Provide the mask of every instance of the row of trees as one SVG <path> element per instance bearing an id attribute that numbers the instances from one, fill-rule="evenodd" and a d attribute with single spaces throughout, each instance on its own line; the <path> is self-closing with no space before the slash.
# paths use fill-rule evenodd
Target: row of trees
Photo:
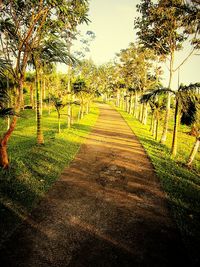
<path id="1" fill-rule="evenodd" d="M 167 89 L 156 90 L 147 94 L 141 99 L 146 100 L 149 98 L 149 100 L 158 99 L 158 95 L 167 94 L 166 109 L 163 131 L 161 139 L 161 143 L 165 143 L 167 136 L 168 125 L 171 106 L 171 97 L 174 96 L 175 103 L 174 120 L 174 125 L 173 138 L 171 152 L 174 157 L 177 152 L 177 131 L 180 120 L 180 114 L 185 110 L 189 109 L 189 105 L 192 101 L 195 106 L 195 119 L 197 130 L 196 141 L 189 158 L 188 165 L 191 165 L 196 152 L 198 151 L 199 141 L 200 136 L 199 135 L 199 111 L 200 97 L 198 88 L 200 87 L 200 83 L 191 84 L 188 86 L 179 85 L 178 91 L 171 87 L 174 74 L 200 47 L 199 30 L 200 32 L 200 6 L 199 1 L 189 1 L 175 0 L 171 1 L 165 0 L 161 0 L 156 2 L 143 0 L 138 6 L 138 10 L 141 14 L 141 17 L 136 19 L 135 24 L 137 31 L 139 42 L 143 47 L 152 49 L 157 56 L 159 58 L 169 62 L 169 81 Z M 191 50 L 178 66 L 175 66 L 176 51 L 183 49 L 186 42 L 191 44 Z"/>
<path id="2" fill-rule="evenodd" d="M 199 88 L 198 83 L 187 86 L 180 85 L 178 91 L 171 87 L 174 74 L 186 61 L 192 55 L 199 49 L 199 6 L 198 1 L 166 0 L 152 1 L 142 0 L 137 8 L 141 15 L 135 21 L 135 27 L 138 37 L 137 43 L 131 43 L 128 48 L 122 50 L 117 55 L 116 63 L 108 63 L 97 67 L 90 59 L 78 64 L 76 59 L 72 56 L 71 49 L 73 40 L 77 35 L 77 27 L 80 23 L 87 22 L 88 1 L 40 1 L 36 4 L 33 0 L 27 1 L 17 1 L 4 1 L 1 5 L 1 41 L 0 74 L 4 77 L 0 95 L 0 112 L 8 117 L 8 127 L 7 131 L 0 137 L 0 165 L 6 168 L 9 164 L 7 154 L 7 143 L 16 126 L 18 115 L 24 104 L 25 87 L 30 91 L 30 106 L 37 109 L 37 140 L 38 144 L 44 143 L 44 139 L 41 126 L 42 107 L 47 105 L 49 109 L 54 106 L 58 114 L 58 131 L 60 131 L 60 122 L 61 110 L 66 107 L 67 111 L 67 126 L 70 127 L 72 123 L 72 113 L 73 105 L 80 104 L 79 119 L 86 113 L 88 113 L 91 100 L 96 96 L 101 94 L 105 102 L 112 97 L 116 97 L 116 105 L 123 108 L 146 125 L 149 111 L 151 111 L 151 128 L 153 136 L 158 140 L 158 131 L 160 119 L 164 116 L 163 130 L 161 140 L 161 144 L 166 142 L 170 110 L 174 105 L 174 134 L 171 154 L 176 155 L 177 147 L 177 127 L 179 123 L 181 111 L 192 103 L 194 104 L 196 128 L 199 134 L 198 122 Z M 186 41 L 191 43 L 191 51 L 178 66 L 174 67 L 176 52 L 183 48 Z M 162 64 L 169 62 L 169 82 L 167 88 L 162 87 Z M 66 64 L 68 71 L 67 76 L 55 74 L 53 63 L 62 62 Z M 26 74 L 28 64 L 32 66 L 33 70 L 32 74 Z M 195 149 L 197 152 L 199 141 L 199 135 L 198 133 Z M 90 38 L 94 37 L 92 32 L 87 32 Z M 191 164 L 193 155 L 187 164 Z M 13 116 L 10 123 L 9 116 Z"/>
<path id="3" fill-rule="evenodd" d="M 0 2 L 0 29 L 1 33 L 0 38 L 0 74 L 5 77 L 7 81 L 12 80 L 13 86 L 12 94 L 14 95 L 11 108 L 8 106 L 9 100 L 8 85 L 6 88 L 2 83 L 0 96 L 0 101 L 1 115 L 12 116 L 11 121 L 7 130 L 1 134 L 0 141 L 0 166 L 7 169 L 9 162 L 7 152 L 7 145 L 10 137 L 16 126 L 19 114 L 22 107 L 23 100 L 23 96 L 27 66 L 31 64 L 35 70 L 36 101 L 37 117 L 37 142 L 41 145 L 44 141 L 40 125 L 41 117 L 40 100 L 41 84 L 46 68 L 51 67 L 54 62 L 62 62 L 69 66 L 74 66 L 75 60 L 70 51 L 71 44 L 77 33 L 77 25 L 88 21 L 87 15 L 88 11 L 88 0 L 82 0 L 67 1 L 61 0 L 42 0 L 38 1 L 32 0 L 6 0 Z M 69 88 L 70 86 L 70 78 L 69 80 Z"/>
<path id="4" fill-rule="evenodd" d="M 135 27 L 138 38 L 137 43 L 130 44 L 128 48 L 120 51 L 116 64 L 112 66 L 107 66 L 107 78 L 113 77 L 106 82 L 108 90 L 104 93 L 116 98 L 116 105 L 122 107 L 128 112 L 133 115 L 143 123 L 147 124 L 148 111 L 151 111 L 151 131 L 156 140 L 158 140 L 158 131 L 160 119 L 164 117 L 162 136 L 160 142 L 164 144 L 167 138 L 169 120 L 171 109 L 174 113 L 174 123 L 173 140 L 171 150 L 172 155 L 175 156 L 177 152 L 177 133 L 180 122 L 181 113 L 190 111 L 191 104 L 194 106 L 193 119 L 193 126 L 195 123 L 196 140 L 187 163 L 190 166 L 198 149 L 200 141 L 200 129 L 199 120 L 200 116 L 199 111 L 200 97 L 199 93 L 200 83 L 196 83 L 188 85 L 179 84 L 179 88 L 173 88 L 173 79 L 174 75 L 187 60 L 188 58 L 197 53 L 200 47 L 199 34 L 200 26 L 200 14 L 199 10 L 200 6 L 198 1 L 166 0 L 153 1 L 141 0 L 143 1 L 136 7 L 141 16 L 135 19 Z M 190 45 L 191 51 L 184 57 L 179 65 L 175 67 L 175 60 L 178 52 L 186 46 Z M 162 85 L 163 64 L 168 64 L 169 76 L 168 86 L 165 89 Z"/>

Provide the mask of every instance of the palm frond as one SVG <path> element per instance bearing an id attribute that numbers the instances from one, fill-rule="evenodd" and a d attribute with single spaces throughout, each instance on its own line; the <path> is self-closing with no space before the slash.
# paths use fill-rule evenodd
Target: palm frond
<path id="1" fill-rule="evenodd" d="M 154 100 L 157 96 L 167 94 L 165 93 L 169 93 L 169 92 L 174 94 L 175 92 L 172 90 L 168 88 L 160 88 L 158 89 L 157 89 L 150 91 L 146 93 L 141 96 L 140 101 L 142 103 L 147 103 L 151 100 Z"/>
<path id="2" fill-rule="evenodd" d="M 180 105 L 181 103 L 182 110 L 183 112 L 187 112 L 188 109 L 191 102 L 197 107 L 195 108 L 199 108 L 200 102 L 200 95 L 198 91 L 196 90 L 200 89 L 200 83 L 193 83 L 195 84 L 184 85 L 180 85 L 180 86 L 178 90 L 178 94 L 177 94 Z"/>
<path id="3" fill-rule="evenodd" d="M 0 58 L 0 77 L 5 77 L 5 72 L 7 69 L 8 71 L 11 65 L 9 64 L 11 63 L 2 58 Z"/>
<path id="4" fill-rule="evenodd" d="M 3 108 L 6 104 L 7 106 L 7 104 L 9 100 L 9 95 L 7 90 L 2 88 L 0 88 L 0 107 L 2 107 Z"/>
<path id="5" fill-rule="evenodd" d="M 3 118 L 10 116 L 15 116 L 13 115 L 19 116 L 14 110 L 13 108 L 0 108 L 0 117 Z"/>
<path id="6" fill-rule="evenodd" d="M 68 49 L 65 43 L 57 38 L 53 37 L 55 38 L 51 38 L 44 42 L 40 57 L 42 58 L 40 59 L 49 62 L 64 63 L 68 65 L 70 65 L 68 64 L 74 65 L 77 63 L 77 59 L 71 55 L 68 51 Z"/>
<path id="7" fill-rule="evenodd" d="M 200 83 L 198 82 L 196 83 L 192 83 L 188 85 L 180 85 L 178 91 L 185 92 L 189 92 L 195 90 L 200 89 Z"/>

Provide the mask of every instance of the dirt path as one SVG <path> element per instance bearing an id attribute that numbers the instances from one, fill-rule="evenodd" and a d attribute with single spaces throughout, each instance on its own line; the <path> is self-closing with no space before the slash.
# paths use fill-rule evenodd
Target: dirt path
<path id="1" fill-rule="evenodd" d="M 161 189 L 152 167 L 142 147 L 120 115 L 107 105 L 101 105 L 100 116 L 92 132 L 82 146 L 75 160 L 71 163 L 70 167 L 65 169 L 61 177 L 34 211 L 30 217 L 15 233 L 1 252 L 1 266 L 34 267 L 68 267 L 74 267 L 149 266 L 189 266 L 185 257 L 185 252 L 178 233 L 169 215 L 166 202 L 165 196 Z"/>

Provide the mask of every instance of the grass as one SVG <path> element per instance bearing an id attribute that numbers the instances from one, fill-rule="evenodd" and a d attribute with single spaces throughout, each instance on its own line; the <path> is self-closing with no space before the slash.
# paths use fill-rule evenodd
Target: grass
<path id="1" fill-rule="evenodd" d="M 45 144 L 41 146 L 36 145 L 36 130 L 35 113 L 31 110 L 25 110 L 19 120 L 16 128 L 9 142 L 8 150 L 10 161 L 10 167 L 7 171 L 0 169 L 0 238 L 2 243 L 22 221 L 52 185 L 60 175 L 64 167 L 68 165 L 77 153 L 81 143 L 90 131 L 96 120 L 98 115 L 98 108 L 92 107 L 90 114 L 86 116 L 78 123 L 74 123 L 71 129 L 66 129 L 66 116 L 62 116 L 61 123 L 61 133 L 57 134 L 57 114 L 54 110 L 49 116 L 47 111 L 43 111 L 43 118 L 42 122 L 44 134 Z M 74 107 L 74 120 L 78 112 L 78 107 Z M 1 121 L 1 126 L 3 121 Z"/>
<path id="2" fill-rule="evenodd" d="M 149 130 L 149 125 L 146 126 L 142 124 L 132 116 L 121 110 L 118 110 L 124 118 L 130 127 L 139 139 L 146 151 L 152 162 L 158 177 L 159 177 L 163 188 L 167 194 L 168 198 L 169 207 L 180 231 L 185 244 L 188 250 L 192 260 L 195 265 L 200 264 L 200 257 L 199 253 L 200 241 L 200 204 L 199 206 L 200 198 L 200 156 L 198 155 L 195 160 L 193 165 L 193 169 L 187 169 L 184 165 L 194 142 L 194 138 L 186 134 L 190 130 L 186 127 L 181 125 L 178 138 L 179 144 L 177 157 L 173 159 L 170 154 L 170 150 L 172 137 L 172 129 L 173 121 L 170 122 L 170 129 L 168 139 L 166 145 L 163 145 L 153 139 Z M 161 127 L 160 129 L 160 135 L 161 133 Z"/>

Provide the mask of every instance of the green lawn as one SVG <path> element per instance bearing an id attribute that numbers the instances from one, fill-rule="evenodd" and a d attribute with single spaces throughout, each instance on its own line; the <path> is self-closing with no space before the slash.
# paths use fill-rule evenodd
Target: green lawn
<path id="1" fill-rule="evenodd" d="M 200 156 L 198 153 L 193 165 L 193 170 L 187 169 L 184 164 L 191 150 L 194 139 L 195 138 L 188 135 L 189 127 L 181 126 L 178 138 L 179 143 L 178 150 L 178 156 L 173 160 L 170 155 L 170 151 L 172 136 L 172 121 L 170 124 L 171 127 L 166 145 L 163 145 L 153 139 L 149 130 L 150 125 L 145 126 L 124 111 L 118 110 L 127 122 L 130 127 L 139 139 L 150 158 L 155 168 L 156 173 L 160 179 L 162 186 L 168 197 L 169 206 L 179 228 L 190 255 L 195 264 L 199 263 L 200 259 L 199 251 L 200 245 L 200 172 Z M 161 128 L 160 133 L 161 135 Z"/>
<path id="2" fill-rule="evenodd" d="M 44 133 L 45 144 L 41 146 L 36 145 L 36 129 L 35 112 L 31 110 L 25 110 L 19 120 L 16 128 L 9 142 L 8 152 L 11 163 L 8 171 L 0 169 L 0 239 L 3 241 L 19 224 L 54 182 L 58 178 L 65 166 L 67 166 L 76 154 L 81 144 L 95 122 L 98 115 L 98 108 L 92 107 L 90 114 L 86 116 L 78 123 L 74 123 L 71 129 L 66 129 L 66 116 L 62 115 L 61 134 L 57 134 L 57 114 L 54 110 L 49 116 L 47 111 L 43 111 L 43 117 L 42 122 Z M 74 107 L 74 122 L 77 116 L 78 107 Z M 1 126 L 4 121 L 0 121 Z"/>

